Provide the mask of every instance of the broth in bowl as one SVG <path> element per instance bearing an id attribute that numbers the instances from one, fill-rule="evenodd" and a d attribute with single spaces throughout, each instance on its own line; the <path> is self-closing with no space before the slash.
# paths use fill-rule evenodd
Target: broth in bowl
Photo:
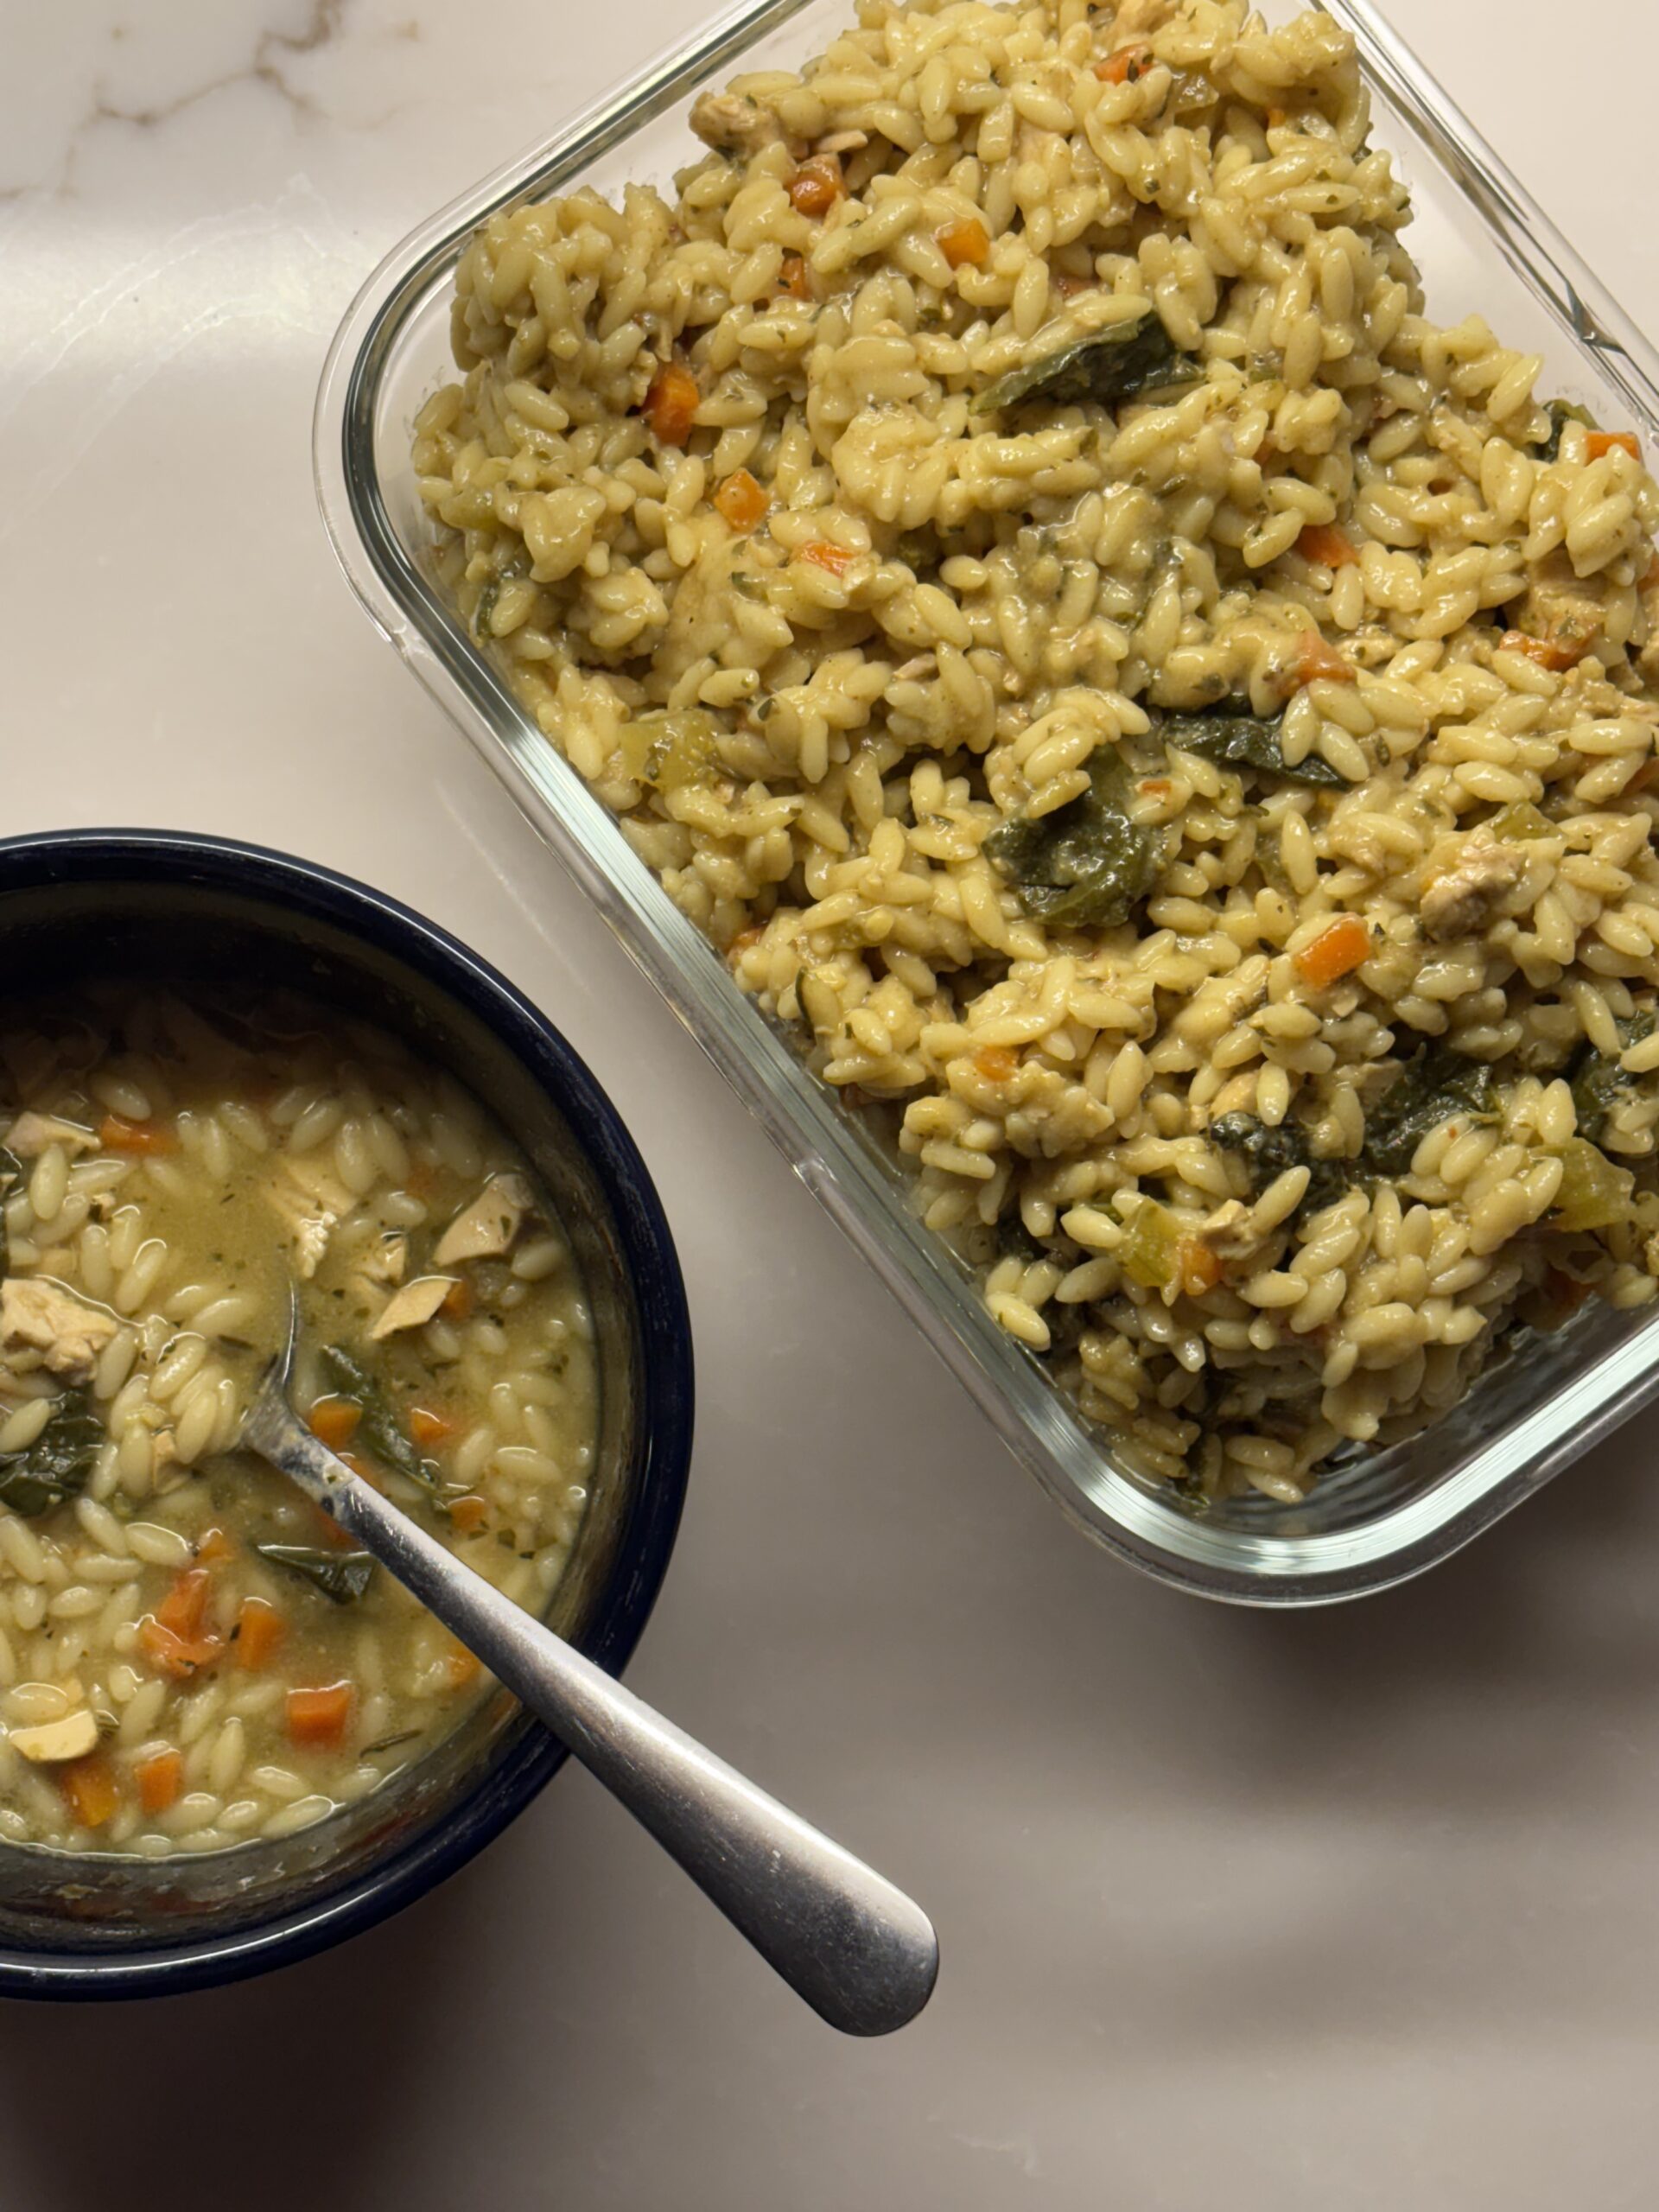
<path id="1" fill-rule="evenodd" d="M 111 984 L 0 1017 L 0 1841 L 162 1856 L 290 1834 L 379 1785 L 454 1728 L 491 1686 L 474 1660 L 408 1593 L 283 1478 L 235 1446 L 260 1370 L 286 1332 L 290 1281 L 300 1293 L 302 1343 L 295 1397 L 322 1439 L 506 1594 L 539 1615 L 558 1582 L 585 1505 L 600 1414 L 588 1296 L 562 1225 L 527 1161 L 478 1101 L 384 1032 L 292 994 L 238 1004 L 218 994 L 185 999 Z"/>

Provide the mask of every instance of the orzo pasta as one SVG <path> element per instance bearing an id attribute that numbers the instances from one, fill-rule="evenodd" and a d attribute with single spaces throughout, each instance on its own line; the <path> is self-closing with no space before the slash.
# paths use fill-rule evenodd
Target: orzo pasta
<path id="1" fill-rule="evenodd" d="M 460 261 L 453 335 L 465 380 L 432 397 L 414 447 L 447 587 L 539 721 L 767 1013 L 798 1028 L 823 1079 L 894 1123 L 926 1217 L 980 1266 L 988 1309 L 1147 1469 L 1204 1492 L 1294 1497 L 1340 1447 L 1396 1437 L 1450 1404 L 1522 1325 L 1554 1326 L 1588 1294 L 1632 1307 L 1656 1294 L 1659 819 L 1659 497 L 1634 435 L 1539 393 L 1540 368 L 1475 320 L 1435 323 L 1402 239 L 1408 194 L 1376 149 L 1350 37 L 1317 12 L 1271 29 L 1233 0 L 863 3 L 855 25 L 802 73 L 747 76 L 692 111 L 709 150 L 666 198 L 638 186 L 615 208 L 589 192 L 492 216 Z"/>
<path id="2" fill-rule="evenodd" d="M 508 1595 L 544 1611 L 582 1514 L 598 1411 L 586 1296 L 561 1227 L 521 1157 L 473 1098 L 382 1033 L 294 997 L 240 1006 L 93 988 L 44 1006 L 0 1010 L 0 1841 L 167 1854 L 288 1834 L 372 1789 L 444 1735 L 490 1687 L 470 1655 L 293 1486 L 233 1446 L 251 1388 L 286 1327 L 290 1280 L 302 1298 L 301 1395 L 318 1433 Z"/>

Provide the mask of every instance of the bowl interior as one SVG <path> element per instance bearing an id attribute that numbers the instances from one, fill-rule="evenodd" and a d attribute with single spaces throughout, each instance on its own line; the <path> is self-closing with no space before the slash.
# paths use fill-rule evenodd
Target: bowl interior
<path id="1" fill-rule="evenodd" d="M 533 1164 L 569 1236 L 590 1293 L 600 1386 L 601 1427 L 584 1520 L 547 1615 L 552 1626 L 602 1662 L 619 1667 L 633 1644 L 665 1565 L 683 1484 L 689 1406 L 672 1407 L 673 1377 L 652 1354 L 683 1324 L 677 1274 L 644 1171 L 585 1071 L 499 978 L 414 916 L 335 878 L 229 848 L 71 853 L 67 865 L 46 863 L 37 841 L 0 851 L 0 939 L 6 976 L 31 995 L 86 976 L 188 988 L 233 980 L 293 988 L 399 1035 L 419 1056 L 448 1071 L 488 1105 Z M 81 1855 L 0 1843 L 0 1946 L 105 1961 L 206 1942 L 230 1951 L 276 1920 L 305 1921 L 325 1901 L 400 1887 L 410 1894 L 485 1841 L 554 1770 L 563 1751 L 499 1692 L 416 1764 L 366 1797 L 291 1838 L 158 1861 L 118 1854 Z"/>

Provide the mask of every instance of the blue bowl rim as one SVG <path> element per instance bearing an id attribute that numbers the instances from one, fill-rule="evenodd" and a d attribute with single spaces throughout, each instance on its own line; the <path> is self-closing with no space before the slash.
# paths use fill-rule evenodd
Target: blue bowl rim
<path id="1" fill-rule="evenodd" d="M 695 1408 L 690 1313 L 676 1248 L 656 1187 L 631 1135 L 585 1064 L 551 1022 L 489 963 L 424 916 L 372 887 L 295 855 L 209 834 L 113 827 L 0 837 L 0 927 L 9 893 L 90 882 L 171 886 L 257 896 L 335 925 L 446 992 L 488 1027 L 549 1094 L 580 1138 L 610 1203 L 637 1302 L 644 1358 L 643 1464 L 620 1554 L 582 1648 L 609 1672 L 619 1675 L 635 1649 L 654 1605 L 674 1546 L 687 1486 Z M 489 1766 L 472 1791 L 390 1859 L 295 1911 L 235 1934 L 121 1954 L 0 1948 L 0 1996 L 64 1999 L 175 1994 L 241 1979 L 308 1957 L 389 1917 L 448 1878 L 482 1850 L 543 1789 L 568 1756 L 563 1745 L 532 1724 Z"/>

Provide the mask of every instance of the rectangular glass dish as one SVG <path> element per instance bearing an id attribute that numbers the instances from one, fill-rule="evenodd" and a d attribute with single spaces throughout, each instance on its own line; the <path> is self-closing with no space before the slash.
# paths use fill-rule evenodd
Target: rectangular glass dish
<path id="1" fill-rule="evenodd" d="M 1659 1395 L 1659 1306 L 1631 1316 L 1599 1307 L 1492 1366 L 1459 1407 L 1406 1444 L 1347 1454 L 1300 1505 L 1241 1497 L 1196 1510 L 1121 1463 L 1029 1355 L 988 1316 L 964 1265 L 912 1214 L 909 1181 L 731 979 L 721 959 L 631 850 L 616 823 L 539 730 L 433 584 L 432 545 L 409 452 L 416 412 L 437 385 L 453 378 L 448 310 L 455 264 L 470 233 L 499 207 L 589 186 L 614 200 L 629 181 L 664 185 L 701 149 L 686 121 L 696 92 L 741 70 L 797 68 L 849 20 L 849 0 L 744 0 L 537 149 L 495 174 L 414 232 L 378 269 L 342 322 L 324 371 L 315 418 L 315 468 L 323 518 L 350 582 L 374 622 L 486 760 L 773 1140 L 966 1384 L 1015 1454 L 1075 1521 L 1116 1554 L 1169 1582 L 1211 1597 L 1270 1605 L 1323 1602 L 1390 1586 L 1448 1556 Z M 1413 194 L 1409 246 L 1423 273 L 1429 314 L 1446 322 L 1478 310 L 1506 344 L 1544 355 L 1541 393 L 1560 393 L 1659 442 L 1659 359 L 1409 51 L 1363 0 L 1325 0 L 1326 11 L 1355 35 L 1375 106 L 1374 142 L 1389 149 Z M 1274 0 L 1270 19 L 1294 13 L 1293 0 Z"/>

